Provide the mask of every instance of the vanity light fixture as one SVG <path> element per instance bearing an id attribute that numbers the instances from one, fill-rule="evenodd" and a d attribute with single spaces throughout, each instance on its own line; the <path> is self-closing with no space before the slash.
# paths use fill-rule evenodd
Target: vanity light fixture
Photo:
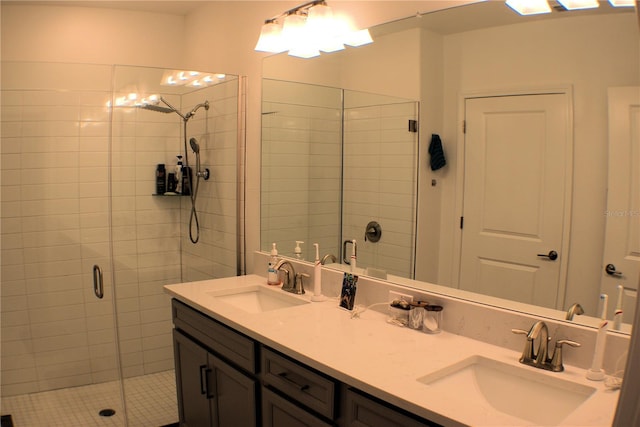
<path id="1" fill-rule="evenodd" d="M 337 17 L 324 0 L 315 0 L 298 6 L 272 18 L 266 20 L 262 27 L 259 39 L 255 47 L 256 51 L 272 53 L 279 53 L 287 51 L 289 55 L 304 58 L 319 56 L 321 52 L 329 53 L 345 49 L 345 45 L 356 47 L 374 42 L 368 30 L 353 30 L 345 17 Z"/>

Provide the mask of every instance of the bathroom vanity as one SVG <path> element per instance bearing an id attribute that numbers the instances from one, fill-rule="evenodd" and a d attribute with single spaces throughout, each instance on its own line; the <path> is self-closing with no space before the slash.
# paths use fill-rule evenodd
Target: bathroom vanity
<path id="1" fill-rule="evenodd" d="M 338 297 L 311 303 L 309 293 L 301 296 L 285 293 L 277 287 L 267 286 L 265 277 L 249 275 L 165 286 L 166 292 L 172 296 L 177 387 L 181 424 L 186 425 L 236 426 L 468 426 L 566 425 L 603 426 L 611 424 L 618 394 L 607 390 L 602 382 L 585 380 L 584 369 L 568 366 L 563 373 L 547 372 L 518 364 L 519 352 L 448 332 L 432 335 L 388 324 L 386 311 L 365 310 L 358 316 L 338 307 Z M 471 373 L 475 376 L 481 365 L 504 378 L 505 399 L 517 399 L 513 386 L 528 384 L 556 397 L 537 409 L 534 401 L 497 410 L 479 388 L 463 377 Z M 509 325 L 496 325 L 495 334 L 511 335 Z"/>

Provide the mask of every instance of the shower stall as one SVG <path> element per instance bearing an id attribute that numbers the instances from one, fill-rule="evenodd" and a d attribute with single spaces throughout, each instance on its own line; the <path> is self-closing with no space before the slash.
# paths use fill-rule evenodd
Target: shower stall
<path id="1" fill-rule="evenodd" d="M 176 422 L 170 304 L 162 285 L 236 275 L 244 273 L 242 212 L 244 185 L 242 173 L 244 160 L 243 79 L 234 75 L 132 66 L 58 63 L 3 62 L 1 93 L 1 156 L 2 262 L 0 295 L 2 415 L 11 415 L 15 425 L 164 425 Z M 174 171 L 177 156 L 183 156 L 193 170 L 192 194 L 156 194 L 156 165 L 165 163 L 167 171 Z M 139 408 L 139 401 L 151 393 L 158 407 Z M 85 407 L 60 408 L 65 401 L 88 401 Z M 193 218 L 196 214 L 198 239 L 190 238 Z M 183 114 L 159 114 L 167 104 Z M 197 172 L 208 169 L 210 177 L 201 181 Z M 67 396 L 78 389 L 82 399 Z"/>

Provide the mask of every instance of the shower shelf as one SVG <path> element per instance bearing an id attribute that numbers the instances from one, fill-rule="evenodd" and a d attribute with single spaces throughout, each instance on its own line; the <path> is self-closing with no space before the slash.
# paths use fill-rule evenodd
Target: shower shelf
<path id="1" fill-rule="evenodd" d="M 159 197 L 174 197 L 179 196 L 184 197 L 188 197 L 191 195 L 185 194 L 162 194 L 152 193 L 152 196 Z"/>

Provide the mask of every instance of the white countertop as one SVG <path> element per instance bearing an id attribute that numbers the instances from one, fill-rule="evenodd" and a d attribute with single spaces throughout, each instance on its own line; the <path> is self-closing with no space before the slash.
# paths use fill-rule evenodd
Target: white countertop
<path id="1" fill-rule="evenodd" d="M 436 393 L 416 379 L 474 355 L 480 355 L 511 365 L 523 367 L 518 361 L 521 353 L 447 332 L 431 335 L 387 323 L 385 314 L 369 309 L 353 320 L 351 313 L 338 307 L 337 298 L 260 313 L 248 313 L 223 302 L 207 293 L 211 292 L 257 284 L 274 291 L 283 292 L 276 288 L 267 286 L 265 278 L 255 275 L 249 275 L 165 286 L 166 293 L 262 343 L 294 358 L 345 383 L 427 419 L 448 426 L 472 425 L 477 426 L 531 426 L 536 425 L 511 416 L 490 411 L 481 416 L 471 402 L 460 405 L 459 395 L 465 390 L 453 390 L 449 393 Z M 562 426 L 611 426 L 619 393 L 607 390 L 603 383 L 586 380 L 585 370 L 565 365 L 565 372 L 554 373 L 528 367 L 542 375 L 557 377 L 595 388 L 596 392 L 575 411 L 562 421 Z M 299 297 L 309 301 L 311 292 Z M 502 334 L 505 325 L 499 325 Z"/>

